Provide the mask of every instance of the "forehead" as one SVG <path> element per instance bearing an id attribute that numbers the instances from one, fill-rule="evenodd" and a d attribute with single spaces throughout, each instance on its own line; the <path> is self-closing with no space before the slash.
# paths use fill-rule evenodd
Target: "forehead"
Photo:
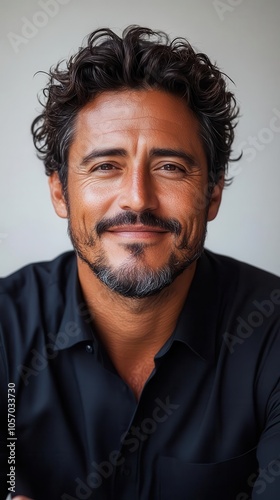
<path id="1" fill-rule="evenodd" d="M 163 147 L 167 145 L 171 147 L 186 147 L 196 150 L 197 154 L 205 156 L 199 129 L 199 121 L 183 99 L 163 91 L 155 90 L 122 90 L 101 93 L 81 109 L 77 116 L 72 146 L 79 146 L 83 149 L 87 149 L 93 145 L 100 146 L 105 144 L 121 146 L 120 142 L 141 141 L 148 147 Z"/>

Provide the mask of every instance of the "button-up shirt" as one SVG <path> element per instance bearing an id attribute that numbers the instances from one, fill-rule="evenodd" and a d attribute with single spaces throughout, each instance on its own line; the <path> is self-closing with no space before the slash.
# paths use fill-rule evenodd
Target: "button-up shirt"
<path id="1" fill-rule="evenodd" d="M 194 278 L 174 331 L 155 357 L 155 368 L 146 382 L 138 402 L 130 388 L 119 375 L 94 329 L 94 321 L 83 298 L 78 278 L 76 258 L 73 252 L 67 252 L 53 261 L 33 264 L 0 281 L 1 316 L 0 321 L 0 499 L 5 498 L 8 493 L 25 495 L 36 500 L 70 500 L 89 499 L 104 500 L 280 500 L 280 278 L 230 258 L 219 256 L 206 250 L 198 261 Z"/>

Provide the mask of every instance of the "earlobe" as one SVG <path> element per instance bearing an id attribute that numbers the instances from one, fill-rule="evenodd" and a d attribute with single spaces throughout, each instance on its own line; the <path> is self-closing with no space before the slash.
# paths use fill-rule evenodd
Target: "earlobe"
<path id="1" fill-rule="evenodd" d="M 215 185 L 212 191 L 210 200 L 208 212 L 208 216 L 207 218 L 208 222 L 214 220 L 216 217 L 218 213 L 222 198 L 222 196 L 224 185 L 224 176 L 223 174 Z"/>
<path id="2" fill-rule="evenodd" d="M 54 172 L 49 178 L 48 183 L 49 181 L 49 185 L 52 203 L 56 212 L 57 215 L 62 218 L 67 218 L 68 216 L 67 205 L 66 203 L 62 185 L 57 172 Z"/>

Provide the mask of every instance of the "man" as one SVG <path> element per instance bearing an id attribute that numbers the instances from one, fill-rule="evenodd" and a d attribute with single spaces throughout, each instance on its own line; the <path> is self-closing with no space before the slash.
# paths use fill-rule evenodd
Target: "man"
<path id="1" fill-rule="evenodd" d="M 45 165 L 55 212 L 68 220 L 69 234 L 76 253 L 68 252 L 51 262 L 29 265 L 1 282 L 1 465 L 2 497 L 24 495 L 32 499 L 211 500 L 280 500 L 280 402 L 279 369 L 280 278 L 203 249 L 207 225 L 218 213 L 233 140 L 238 108 L 221 72 L 204 54 L 197 54 L 185 40 L 169 41 L 167 36 L 144 28 L 129 27 L 120 38 L 109 30 L 100 30 L 89 35 L 88 44 L 69 60 L 65 68 L 58 65 L 50 74 L 43 113 L 34 121 L 32 128 L 35 145 Z"/>

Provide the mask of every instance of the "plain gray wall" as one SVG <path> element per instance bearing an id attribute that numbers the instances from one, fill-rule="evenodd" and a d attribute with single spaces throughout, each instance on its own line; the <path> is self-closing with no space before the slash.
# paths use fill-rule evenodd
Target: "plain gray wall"
<path id="1" fill-rule="evenodd" d="M 280 78 L 279 59 L 280 37 L 280 0 L 172 0 L 142 0 L 138 2 L 131 0 L 1 0 L 0 24 L 1 34 L 1 114 L 0 255 L 0 274 L 5 275 L 30 262 L 49 259 L 70 248 L 66 223 L 56 216 L 50 202 L 46 177 L 43 172 L 43 166 L 35 156 L 29 125 L 40 108 L 37 103 L 37 94 L 46 82 L 43 75 L 33 76 L 38 70 L 47 70 L 60 59 L 67 57 L 77 49 L 86 35 L 97 28 L 107 26 L 119 32 L 129 24 L 138 24 L 167 31 L 172 37 L 185 36 L 198 49 L 208 54 L 236 83 L 230 87 L 235 91 L 242 113 L 235 143 L 236 154 L 243 148 L 244 158 L 231 169 L 235 176 L 234 184 L 225 191 L 219 217 L 209 224 L 206 246 L 215 251 L 235 257 L 280 275 L 280 204 L 279 199 L 280 177 L 279 155 L 280 125 Z"/>

